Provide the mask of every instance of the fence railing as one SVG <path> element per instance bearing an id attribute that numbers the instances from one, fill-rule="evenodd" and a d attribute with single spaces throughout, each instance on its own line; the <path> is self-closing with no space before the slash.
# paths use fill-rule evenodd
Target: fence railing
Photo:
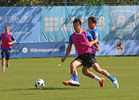
<path id="1" fill-rule="evenodd" d="M 0 0 L 0 4 L 1 8 L 3 6 L 103 6 L 108 5 L 106 6 L 111 5 L 109 6 L 116 5 L 120 5 L 118 6 L 125 5 L 139 5 L 138 1 L 136 0 Z"/>

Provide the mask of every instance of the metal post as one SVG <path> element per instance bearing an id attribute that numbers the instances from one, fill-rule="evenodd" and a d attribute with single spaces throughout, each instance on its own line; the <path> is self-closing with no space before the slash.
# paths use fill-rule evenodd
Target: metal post
<path id="1" fill-rule="evenodd" d="M 31 6 L 31 0 L 29 0 L 29 6 Z"/>
<path id="2" fill-rule="evenodd" d="M 136 5 L 136 0 L 134 0 L 134 5 Z"/>
<path id="3" fill-rule="evenodd" d="M 101 0 L 100 1 L 100 7 L 101 5 Z"/>
<path id="4" fill-rule="evenodd" d="M 65 6 L 67 6 L 67 0 L 65 0 Z"/>

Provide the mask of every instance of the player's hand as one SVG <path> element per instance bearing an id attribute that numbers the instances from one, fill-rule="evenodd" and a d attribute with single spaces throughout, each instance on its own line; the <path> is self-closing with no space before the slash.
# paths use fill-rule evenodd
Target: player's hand
<path id="1" fill-rule="evenodd" d="M 93 46 L 92 45 L 91 41 L 90 43 L 89 41 L 89 47 Z"/>
<path id="2" fill-rule="evenodd" d="M 101 50 L 100 47 L 99 49 L 98 47 L 97 50 L 100 54 Z"/>
<path id="3" fill-rule="evenodd" d="M 61 61 L 62 62 L 64 62 L 66 58 L 62 58 Z"/>
<path id="4" fill-rule="evenodd" d="M 10 43 L 7 44 L 12 45 L 11 41 Z"/>

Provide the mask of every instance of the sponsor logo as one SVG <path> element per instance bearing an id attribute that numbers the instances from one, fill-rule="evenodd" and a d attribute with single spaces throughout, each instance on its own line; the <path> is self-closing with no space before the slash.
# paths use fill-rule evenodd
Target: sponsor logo
<path id="1" fill-rule="evenodd" d="M 27 53 L 28 51 L 27 47 L 24 47 L 22 50 L 23 53 Z"/>
<path id="2" fill-rule="evenodd" d="M 119 38 L 123 38 L 125 36 L 133 33 L 134 32 L 139 31 L 139 28 L 134 28 L 138 26 L 135 24 L 138 24 L 139 20 L 139 16 L 137 12 L 136 11 L 126 10 L 115 10 L 111 12 L 111 16 L 113 27 L 112 25 L 112 30 L 116 32 L 116 34 Z"/>
<path id="3" fill-rule="evenodd" d="M 116 42 L 116 53 L 124 53 L 124 42 Z"/>
<path id="4" fill-rule="evenodd" d="M 66 17 L 68 18 L 60 17 L 45 17 L 44 20 L 45 24 L 44 22 L 45 29 L 45 33 L 46 32 L 52 31 L 50 32 L 57 31 L 74 31 L 73 26 L 73 22 L 75 17 Z M 100 30 L 106 30 L 105 27 L 105 17 L 103 16 L 99 16 L 101 17 L 97 18 L 98 23 L 97 24 L 97 28 Z M 88 17 L 80 17 L 81 20 L 83 24 L 81 28 L 83 30 L 89 30 L 88 26 L 86 20 L 87 22 Z"/>
<path id="5" fill-rule="evenodd" d="M 30 48 L 30 52 L 40 52 L 44 53 L 49 52 L 59 52 L 60 51 L 59 48 L 51 49 L 40 49 L 34 48 Z"/>

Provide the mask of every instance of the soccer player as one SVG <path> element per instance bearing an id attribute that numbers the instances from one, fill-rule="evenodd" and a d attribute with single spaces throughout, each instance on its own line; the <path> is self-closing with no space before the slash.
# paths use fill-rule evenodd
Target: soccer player
<path id="1" fill-rule="evenodd" d="M 96 18 L 91 16 L 91 17 L 88 18 L 88 25 L 91 30 L 90 33 L 92 36 L 94 40 L 93 43 L 94 45 L 96 42 L 99 46 L 99 42 L 100 36 L 99 31 L 96 26 L 97 21 Z M 96 52 L 97 50 L 97 48 L 93 45 L 93 46 L 95 50 Z"/>
<path id="2" fill-rule="evenodd" d="M 116 88 L 120 87 L 119 86 L 119 85 L 116 79 L 111 76 L 106 70 L 100 68 L 95 58 L 95 51 L 93 47 L 92 49 L 93 41 L 93 40 L 90 34 L 84 30 L 83 32 L 80 28 L 81 28 L 81 20 L 77 18 L 76 17 L 73 23 L 73 25 L 75 32 L 70 36 L 69 40 L 69 44 L 67 49 L 66 52 L 65 56 L 61 60 L 63 63 L 66 59 L 66 58 L 69 54 L 71 50 L 72 43 L 74 44 L 78 53 L 78 57 L 74 60 L 72 62 L 70 66 L 71 68 L 70 70 L 74 79 L 74 81 L 72 80 L 66 81 L 69 83 L 66 85 L 76 86 L 80 86 L 79 79 L 78 81 L 78 76 L 76 68 L 79 66 L 83 65 L 82 72 L 85 75 L 89 77 L 98 81 L 100 85 L 101 88 L 102 86 L 103 88 L 104 84 L 105 79 L 104 78 L 100 78 L 93 73 L 89 71 L 91 65 L 91 68 L 92 66 L 94 70 L 108 77 L 112 80 L 116 80 L 113 83 Z M 94 45 L 98 48 L 98 47 L 95 43 Z"/>
<path id="3" fill-rule="evenodd" d="M 97 19 L 94 17 L 92 16 L 88 18 L 88 25 L 91 30 L 90 33 L 92 36 L 94 40 L 93 43 L 94 45 L 96 42 L 99 46 L 99 42 L 100 36 L 99 31 L 96 26 L 97 22 Z M 110 78 L 112 82 L 116 83 L 114 82 L 115 80 L 112 76 L 111 78 L 111 74 L 108 78 Z M 97 49 L 93 44 L 93 48 L 94 48 L 96 53 Z M 116 85 L 115 88 L 117 88 Z"/>
<path id="4" fill-rule="evenodd" d="M 6 64 L 7 68 L 9 66 L 10 52 L 12 48 L 12 44 L 16 43 L 16 41 L 13 35 L 13 34 L 10 33 L 10 29 L 12 29 L 8 26 L 4 27 L 5 29 L 5 33 L 1 33 L 0 38 L 0 43 L 2 40 L 1 46 L 2 52 L 1 50 L 2 60 L 2 72 L 5 72 L 5 57 L 7 62 Z"/>
<path id="5" fill-rule="evenodd" d="M 99 31 L 96 26 L 97 21 L 96 18 L 91 16 L 91 17 L 88 18 L 88 25 L 91 30 L 90 33 L 92 36 L 94 40 L 92 43 L 92 44 L 96 44 L 96 42 L 99 46 L 99 40 L 100 36 Z M 70 72 L 70 77 L 69 81 L 72 81 L 73 79 L 73 77 L 71 73 Z M 95 52 L 98 51 L 100 52 L 100 50 L 96 50 L 98 49 L 93 45 L 92 45 L 95 50 Z M 64 85 L 68 85 L 68 81 L 63 81 L 63 83 Z"/>

